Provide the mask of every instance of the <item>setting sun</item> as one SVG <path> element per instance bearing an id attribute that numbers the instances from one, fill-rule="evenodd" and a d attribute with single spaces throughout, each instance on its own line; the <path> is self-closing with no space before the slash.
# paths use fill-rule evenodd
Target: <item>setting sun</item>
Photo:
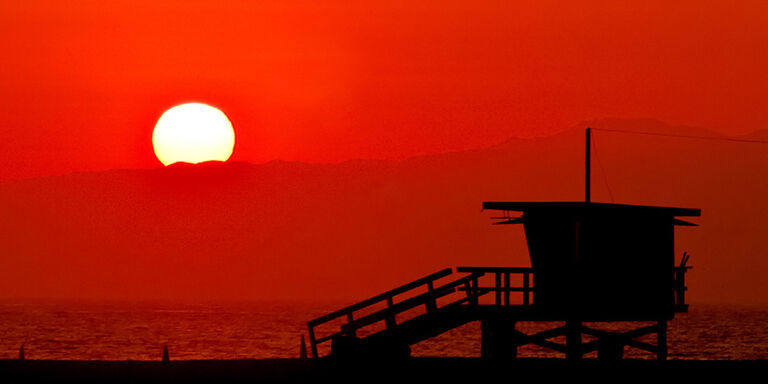
<path id="1" fill-rule="evenodd" d="M 155 126 L 152 140 L 155 153 L 158 159 L 166 166 L 177 162 L 198 163 L 211 160 L 226 161 L 232 154 L 235 140 L 233 127 L 226 115 L 219 109 L 205 104 L 197 103 L 189 103 L 176 106 L 164 112 Z"/>

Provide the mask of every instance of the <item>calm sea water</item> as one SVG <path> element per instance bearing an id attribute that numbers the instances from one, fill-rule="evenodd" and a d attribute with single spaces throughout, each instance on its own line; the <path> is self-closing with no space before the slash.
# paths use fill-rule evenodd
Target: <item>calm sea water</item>
<path id="1" fill-rule="evenodd" d="M 17 358 L 22 343 L 28 359 L 123 360 L 160 360 L 164 344 L 168 346 L 172 359 L 210 359 L 285 358 L 298 357 L 301 334 L 306 332 L 306 321 L 341 307 L 345 303 L 315 304 L 284 303 L 220 304 L 191 305 L 185 304 L 110 303 L 4 303 L 0 304 L 0 359 Z M 768 359 L 768 308 L 727 306 L 692 305 L 689 314 L 679 314 L 669 325 L 669 341 L 670 359 Z M 480 356 L 480 328 L 478 323 L 472 323 L 412 347 L 412 354 L 418 356 Z M 519 349 L 520 356 L 560 356 L 541 348 L 528 346 Z M 560 325 L 556 323 L 520 323 L 518 329 L 531 332 Z M 625 357 L 654 358 L 646 352 L 626 348 Z M 619 329 L 628 325 L 620 324 L 610 328 Z"/>

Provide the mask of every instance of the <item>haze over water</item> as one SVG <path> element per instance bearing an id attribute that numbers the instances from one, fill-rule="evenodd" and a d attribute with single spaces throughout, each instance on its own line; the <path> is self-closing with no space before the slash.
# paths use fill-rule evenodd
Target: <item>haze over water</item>
<path id="1" fill-rule="evenodd" d="M 172 359 L 217 359 L 294 358 L 299 356 L 300 335 L 306 332 L 306 321 L 350 303 L 305 304 L 288 302 L 233 304 L 85 303 L 53 302 L 49 303 L 0 303 L 0 359 L 18 358 L 19 346 L 24 344 L 27 359 L 103 360 L 160 360 L 163 345 L 168 345 Z M 748 360 L 768 358 L 768 307 L 692 305 L 689 314 L 679 314 L 669 324 L 669 343 L 670 359 L 719 359 Z M 480 355 L 480 328 L 478 322 L 470 324 L 411 347 L 413 356 L 452 356 L 475 357 Z M 536 347 L 526 346 L 519 350 L 519 357 L 561 357 L 555 353 Z M 555 326 L 551 323 L 520 323 L 518 328 L 529 333 Z M 651 354 L 626 347 L 624 356 L 632 358 L 654 358 Z M 627 325 L 610 325 L 614 329 Z"/>

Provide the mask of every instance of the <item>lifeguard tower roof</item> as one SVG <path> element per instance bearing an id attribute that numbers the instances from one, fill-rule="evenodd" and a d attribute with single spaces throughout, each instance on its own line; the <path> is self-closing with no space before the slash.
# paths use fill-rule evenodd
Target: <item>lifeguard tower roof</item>
<path id="1" fill-rule="evenodd" d="M 631 215 L 638 214 L 648 214 L 669 216 L 673 217 L 680 216 L 701 216 L 701 209 L 656 206 L 621 204 L 586 202 L 483 202 L 482 209 L 509 211 L 521 212 L 544 211 L 565 214 L 592 212 L 608 212 Z"/>

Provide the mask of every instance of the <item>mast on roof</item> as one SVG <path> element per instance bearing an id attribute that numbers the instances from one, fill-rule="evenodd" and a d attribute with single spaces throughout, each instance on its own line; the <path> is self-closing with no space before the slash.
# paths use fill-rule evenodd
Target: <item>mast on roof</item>
<path id="1" fill-rule="evenodd" d="M 585 156 L 585 202 L 591 202 L 591 128 L 587 127 L 586 130 L 586 136 L 585 145 L 586 149 Z"/>

